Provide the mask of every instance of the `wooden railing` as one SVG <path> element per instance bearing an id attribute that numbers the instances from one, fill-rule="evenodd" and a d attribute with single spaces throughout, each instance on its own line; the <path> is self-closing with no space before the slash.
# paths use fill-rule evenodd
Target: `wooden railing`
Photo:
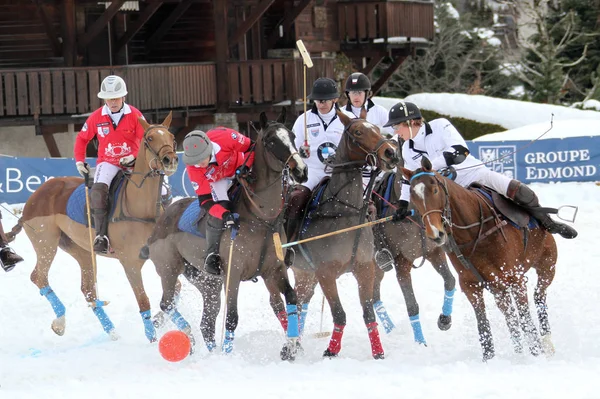
<path id="1" fill-rule="evenodd" d="M 165 64 L 125 66 L 6 70 L 0 69 L 0 117 L 40 116 L 49 115 L 78 115 L 90 113 L 103 104 L 97 95 L 102 80 L 111 73 L 124 77 L 128 87 L 128 102 L 143 111 L 182 108 L 210 108 L 217 103 L 217 85 L 215 63 L 195 63 L 191 64 Z M 244 105 L 273 103 L 300 98 L 302 94 L 302 61 L 292 59 L 268 59 L 252 61 L 237 61 L 228 63 L 230 92 L 230 108 L 233 112 L 236 106 Z M 308 93 L 314 80 L 320 76 L 333 76 L 333 59 L 315 59 L 313 68 L 309 69 L 307 75 Z"/>
<path id="2" fill-rule="evenodd" d="M 165 109 L 183 107 L 198 107 L 214 105 L 216 101 L 215 67 L 213 63 L 175 64 L 141 65 L 110 67 L 85 67 L 18 70 L 0 70 L 0 116 L 69 115 L 90 113 L 102 104 L 97 96 L 102 80 L 110 74 L 117 74 L 126 80 L 128 88 L 128 102 L 143 110 Z"/>
<path id="3" fill-rule="evenodd" d="M 338 14 L 338 29 L 340 40 L 344 42 L 354 42 L 365 43 L 372 42 L 376 39 L 387 39 L 393 37 L 408 37 L 413 38 L 417 37 L 432 40 L 434 36 L 433 11 L 433 2 L 425 1 L 389 0 L 385 1 L 357 1 L 339 2 L 337 6 Z"/>

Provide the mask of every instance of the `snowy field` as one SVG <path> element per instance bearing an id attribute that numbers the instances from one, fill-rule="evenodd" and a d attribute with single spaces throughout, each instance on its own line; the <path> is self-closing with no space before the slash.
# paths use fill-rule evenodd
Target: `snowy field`
<path id="1" fill-rule="evenodd" d="M 557 239 L 559 254 L 556 277 L 548 292 L 549 314 L 556 354 L 551 358 L 514 353 L 504 319 L 489 294 L 485 294 L 496 350 L 496 358 L 483 364 L 473 310 L 462 293 L 456 292 L 452 328 L 445 332 L 438 330 L 437 323 L 444 294 L 442 281 L 428 263 L 412 274 L 428 348 L 414 343 L 402 295 L 394 276 L 389 273 L 383 281 L 382 298 L 397 328 L 388 336 L 380 327 L 386 360 L 373 361 L 359 303 L 355 279 L 348 275 L 338 279 L 341 299 L 347 314 L 347 322 L 340 356 L 334 360 L 321 358 L 329 339 L 304 339 L 305 354 L 293 363 L 280 362 L 279 352 L 284 340 L 283 332 L 268 303 L 268 295 L 262 281 L 242 283 L 239 304 L 240 319 L 233 354 L 210 353 L 199 343 L 196 354 L 179 363 L 169 363 L 162 359 L 155 344 L 147 343 L 136 302 L 121 266 L 117 261 L 99 258 L 98 277 L 100 299 L 112 301 L 106 309 L 121 338 L 113 342 L 108 339 L 80 292 L 80 272 L 77 263 L 67 254 L 59 250 L 50 273 L 50 284 L 66 306 L 67 329 L 63 337 L 56 336 L 49 327 L 55 313 L 28 278 L 36 262 L 31 244 L 23 231 L 12 245 L 26 260 L 9 273 L 0 272 L 0 399 L 27 398 L 222 398 L 378 398 L 435 399 L 444 397 L 465 399 L 536 398 L 600 398 L 600 314 L 598 222 L 600 211 L 600 187 L 592 183 L 531 184 L 544 206 L 579 205 L 579 212 L 575 225 L 580 235 L 574 240 Z M 589 135 L 600 135 L 600 113 L 526 103 L 515 104 L 509 100 L 492 100 L 483 96 L 453 97 L 423 94 L 413 100 L 422 105 L 445 106 L 445 114 L 491 122 L 503 115 L 507 129 L 536 124 L 518 132 L 518 137 L 527 140 L 535 139 L 554 111 L 556 121 L 585 118 L 589 125 L 575 130 L 572 125 L 557 123 L 552 134 L 561 137 L 571 136 L 573 130 Z M 191 323 L 196 337 L 200 338 L 201 296 L 192 286 L 184 282 L 180 311 Z M 150 261 L 142 270 L 154 313 L 158 310 L 161 293 L 160 282 Z M 317 292 L 311 304 L 305 330 L 307 336 L 320 330 L 321 293 Z M 17 219 L 3 211 L 5 229 L 10 230 Z M 323 326 L 328 332 L 333 327 L 327 306 Z M 389 108 L 398 100 L 377 98 L 376 102 Z M 535 272 L 529 274 L 530 298 L 536 281 Z M 160 336 L 173 327 L 169 325 L 159 331 Z M 218 337 L 222 320 L 220 316 L 217 321 Z M 17 211 L 21 206 L 9 205 Z"/>
<path id="2" fill-rule="evenodd" d="M 598 398 L 600 363 L 600 312 L 596 309 L 600 299 L 598 288 L 600 248 L 596 243 L 598 214 L 600 210 L 600 188 L 592 183 L 569 183 L 550 185 L 532 185 L 546 206 L 575 203 L 580 207 L 576 225 L 580 234 L 574 241 L 558 238 L 559 256 L 556 278 L 549 290 L 548 301 L 556 355 L 551 359 L 514 353 L 503 318 L 497 308 L 490 306 L 489 314 L 496 345 L 496 359 L 483 364 L 473 311 L 462 293 L 456 295 L 452 328 L 445 333 L 437 329 L 436 322 L 442 304 L 443 288 L 441 279 L 427 263 L 422 269 L 413 271 L 415 289 L 421 308 L 421 318 L 428 347 L 420 346 L 413 342 L 402 295 L 393 275 L 388 274 L 383 283 L 383 299 L 397 327 L 389 336 L 380 328 L 387 359 L 379 361 L 372 360 L 366 331 L 362 319 L 355 282 L 350 275 L 338 280 L 348 319 L 340 357 L 332 360 L 321 358 L 328 339 L 308 339 L 304 341 L 305 355 L 292 364 L 279 361 L 279 350 L 284 341 L 283 333 L 269 306 L 267 292 L 262 282 L 242 284 L 240 296 L 240 321 L 236 336 L 234 353 L 230 355 L 211 354 L 200 344 L 196 354 L 179 363 L 168 363 L 160 357 L 156 344 L 147 343 L 134 297 L 119 262 L 103 259 L 99 261 L 99 290 L 101 298 L 112 301 L 107 309 L 121 337 L 117 342 L 110 341 L 80 293 L 79 267 L 70 256 L 59 250 L 50 275 L 52 286 L 67 307 L 67 330 L 63 337 L 56 336 L 49 327 L 54 315 L 48 303 L 28 279 L 35 262 L 35 255 L 26 234 L 18 235 L 13 247 L 27 259 L 11 272 L 0 274 L 0 398 L 161 398 L 177 396 L 207 398 L 324 398 L 336 395 L 342 398 L 384 397 L 425 398 L 455 397 L 460 398 Z M 186 282 L 180 308 L 199 338 L 200 295 Z M 153 266 L 149 261 L 144 268 L 145 283 L 154 311 L 158 310 L 161 288 Z M 305 331 L 309 334 L 319 331 L 321 297 L 319 292 L 312 301 Z M 328 330 L 333 326 L 327 306 L 323 325 Z M 11 228 L 17 220 L 5 212 L 5 227 Z M 531 271 L 529 283 L 531 297 L 536 278 Z M 491 296 L 486 294 L 487 304 L 494 304 Z M 158 332 L 163 335 L 172 326 Z"/>

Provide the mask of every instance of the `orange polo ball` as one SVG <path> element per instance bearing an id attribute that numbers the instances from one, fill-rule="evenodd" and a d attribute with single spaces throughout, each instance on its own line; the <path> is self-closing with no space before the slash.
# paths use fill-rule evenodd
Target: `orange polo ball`
<path id="1" fill-rule="evenodd" d="M 191 344 L 189 337 L 183 332 L 178 330 L 174 330 L 168 332 L 160 338 L 159 345 L 158 345 L 161 356 L 166 360 L 170 362 L 178 362 L 184 359 L 190 354 Z"/>

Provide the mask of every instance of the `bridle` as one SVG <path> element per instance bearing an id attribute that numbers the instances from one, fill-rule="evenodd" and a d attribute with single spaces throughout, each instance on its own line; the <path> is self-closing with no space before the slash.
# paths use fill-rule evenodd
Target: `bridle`
<path id="1" fill-rule="evenodd" d="M 158 174 L 161 170 L 163 174 L 166 167 L 160 156 L 161 151 L 166 147 L 170 147 L 173 152 L 176 147 L 176 143 L 174 140 L 172 145 L 166 144 L 162 145 L 156 152 L 149 143 L 148 139 L 148 135 L 151 130 L 155 128 L 162 127 L 168 129 L 162 125 L 150 125 L 145 132 L 142 140 L 145 148 L 151 152 L 153 156 L 149 161 L 150 174 Z M 153 161 L 160 165 L 160 169 L 157 164 L 156 168 L 152 165 Z"/>
<path id="2" fill-rule="evenodd" d="M 430 214 L 437 213 L 441 213 L 442 223 L 445 229 L 451 232 L 453 227 L 451 211 L 449 200 L 449 195 L 446 183 L 445 181 L 441 182 L 434 172 L 427 172 L 421 171 L 413 175 L 410 180 L 411 184 L 416 177 L 427 176 L 432 176 L 436 181 L 438 186 L 442 188 L 445 196 L 443 209 L 434 209 L 424 212 L 421 216 L 423 224 L 425 224 L 425 217 L 429 217 Z"/>

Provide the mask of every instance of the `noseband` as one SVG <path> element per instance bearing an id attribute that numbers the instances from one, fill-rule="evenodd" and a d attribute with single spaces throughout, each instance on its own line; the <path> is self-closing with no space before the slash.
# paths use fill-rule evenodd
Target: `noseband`
<path id="1" fill-rule="evenodd" d="M 425 172 L 421 171 L 413 175 L 410 180 L 411 184 L 415 178 L 422 176 L 432 176 L 436 181 L 438 185 L 443 189 L 445 196 L 445 203 L 443 209 L 435 209 L 424 212 L 421 216 L 423 224 L 425 217 L 433 213 L 440 213 L 441 215 L 443 225 L 445 229 L 452 230 L 452 225 L 451 210 L 449 204 L 449 195 L 445 180 L 442 183 L 433 172 Z"/>
<path id="2" fill-rule="evenodd" d="M 166 167 L 159 154 L 166 147 L 170 147 L 174 151 L 175 146 L 175 142 L 171 145 L 165 144 L 156 151 L 151 147 L 148 141 L 147 137 L 150 131 L 155 128 L 161 127 L 165 127 L 161 125 L 151 125 L 148 129 L 144 134 L 143 139 L 143 143 L 146 149 L 147 149 L 153 154 L 153 158 L 149 160 L 150 176 L 155 176 L 161 173 L 165 173 L 163 171 Z M 157 168 L 153 167 L 153 162 L 162 167 L 162 171 L 157 165 Z"/>

